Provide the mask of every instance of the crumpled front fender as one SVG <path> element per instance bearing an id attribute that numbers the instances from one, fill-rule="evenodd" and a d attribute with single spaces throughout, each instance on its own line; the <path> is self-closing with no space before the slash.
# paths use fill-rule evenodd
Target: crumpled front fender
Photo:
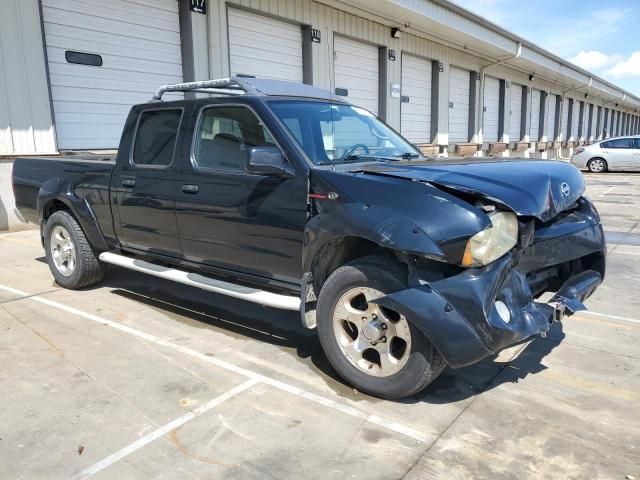
<path id="1" fill-rule="evenodd" d="M 534 335 L 547 332 L 553 322 L 585 308 L 581 301 L 590 296 L 601 283 L 604 271 L 589 270 L 572 272 L 549 303 L 535 302 L 525 273 L 516 268 L 517 258 L 516 253 L 511 253 L 484 268 L 466 270 L 459 274 L 441 280 L 428 283 L 420 281 L 421 284 L 377 299 L 376 303 L 401 313 L 421 331 L 452 367 L 463 367 Z M 589 236 L 592 240 L 592 251 L 599 251 L 604 242 L 600 225 L 590 229 Z M 496 301 L 502 302 L 509 312 L 508 322 L 503 318 L 496 307 Z"/>
<path id="2" fill-rule="evenodd" d="M 388 295 L 374 302 L 401 313 L 413 323 L 427 338 L 449 364 L 454 367 L 459 367 L 471 364 L 491 354 L 491 350 L 487 348 L 469 322 L 449 303 L 436 291 L 427 286 L 408 289 Z"/>

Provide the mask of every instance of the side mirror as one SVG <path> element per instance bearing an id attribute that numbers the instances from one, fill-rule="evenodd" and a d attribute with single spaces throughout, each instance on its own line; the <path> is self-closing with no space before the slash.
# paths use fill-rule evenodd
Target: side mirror
<path id="1" fill-rule="evenodd" d="M 293 171 L 290 165 L 284 157 L 280 149 L 274 146 L 261 146 L 259 147 L 252 147 L 248 149 L 246 160 L 245 168 L 248 173 L 252 174 L 270 176 L 275 176 L 283 178 L 289 178 L 293 177 Z"/>

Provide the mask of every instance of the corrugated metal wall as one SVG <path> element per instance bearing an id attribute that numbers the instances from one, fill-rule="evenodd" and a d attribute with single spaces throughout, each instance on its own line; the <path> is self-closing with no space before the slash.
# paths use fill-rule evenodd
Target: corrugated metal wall
<path id="1" fill-rule="evenodd" d="M 387 61 L 382 77 L 387 79 L 381 90 L 386 92 L 386 121 L 396 129 L 400 128 L 400 98 L 390 96 L 390 84 L 401 84 L 401 55 L 405 53 L 436 61 L 440 80 L 436 98 L 438 117 L 429 119 L 436 127 L 435 144 L 448 145 L 448 128 L 449 70 L 452 65 L 473 72 L 479 72 L 494 60 L 471 54 L 443 39 L 403 31 L 399 39 L 391 38 L 390 29 L 395 23 L 365 11 L 366 6 L 359 1 L 361 8 L 331 0 L 326 0 L 336 7 L 308 0 L 209 0 L 207 15 L 192 14 L 192 41 L 196 78 L 219 78 L 229 75 L 228 8 L 243 9 L 317 29 L 321 32 L 321 43 L 311 43 L 313 85 L 332 90 L 334 80 L 333 41 L 337 34 L 396 51 L 396 61 Z M 37 0 L 1 0 L 0 6 L 0 153 L 42 153 L 54 151 L 55 143 L 50 110 Z M 449 23 L 505 51 L 514 50 L 515 43 L 484 26 L 462 17 L 433 2 L 426 0 L 394 0 L 398 5 Z M 528 71 L 519 71 L 504 65 L 494 65 L 485 69 L 484 75 L 527 87 L 523 141 L 529 141 L 529 132 L 538 130 L 538 126 L 530 125 L 532 88 L 545 92 L 552 98 L 566 90 L 566 86 L 537 77 L 530 81 Z M 471 141 L 476 143 L 483 118 L 479 76 L 476 85 L 475 132 L 471 132 Z M 554 61 L 524 46 L 521 58 L 535 61 L 554 69 Z M 509 116 L 502 119 L 501 131 L 505 132 L 500 141 L 509 141 Z M 504 111 L 509 112 L 512 91 L 509 87 L 504 94 Z M 609 87 L 594 81 L 594 98 L 601 92 L 609 92 Z M 574 80 L 586 83 L 590 80 L 580 73 Z M 269 33 L 256 29 L 256 36 Z M 524 155 L 535 155 L 533 148 Z M 599 99 L 593 98 L 595 104 L 603 104 Z"/>
<path id="2" fill-rule="evenodd" d="M 7 155 L 41 153 L 53 153 L 56 149 L 51 113 L 42 39 L 38 0 L 1 0 L 0 5 L 0 155 Z"/>

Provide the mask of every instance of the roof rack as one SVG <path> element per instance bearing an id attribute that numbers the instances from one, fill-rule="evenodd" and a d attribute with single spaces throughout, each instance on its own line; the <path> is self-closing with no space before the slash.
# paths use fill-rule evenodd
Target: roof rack
<path id="1" fill-rule="evenodd" d="M 204 93 L 224 95 L 236 95 L 251 94 L 256 95 L 261 93 L 251 85 L 237 77 L 226 78 L 165 85 L 157 89 L 151 101 L 161 101 L 164 93 L 171 92 L 189 92 Z"/>

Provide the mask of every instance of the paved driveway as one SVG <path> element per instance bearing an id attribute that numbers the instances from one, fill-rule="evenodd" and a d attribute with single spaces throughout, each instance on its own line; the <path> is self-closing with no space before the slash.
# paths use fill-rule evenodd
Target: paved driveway
<path id="1" fill-rule="evenodd" d="M 0 235 L 0 478 L 50 479 L 63 478 L 146 479 L 289 478 L 443 479 L 472 478 L 640 478 L 640 175 L 609 174 L 588 177 L 588 195 L 597 202 L 610 240 L 607 281 L 589 302 L 592 312 L 575 315 L 553 329 L 548 335 L 467 368 L 446 371 L 426 392 L 405 402 L 380 401 L 347 388 L 329 367 L 312 332 L 300 329 L 297 315 L 241 302 L 112 267 L 102 285 L 79 292 L 66 291 L 53 284 L 36 231 Z"/>

